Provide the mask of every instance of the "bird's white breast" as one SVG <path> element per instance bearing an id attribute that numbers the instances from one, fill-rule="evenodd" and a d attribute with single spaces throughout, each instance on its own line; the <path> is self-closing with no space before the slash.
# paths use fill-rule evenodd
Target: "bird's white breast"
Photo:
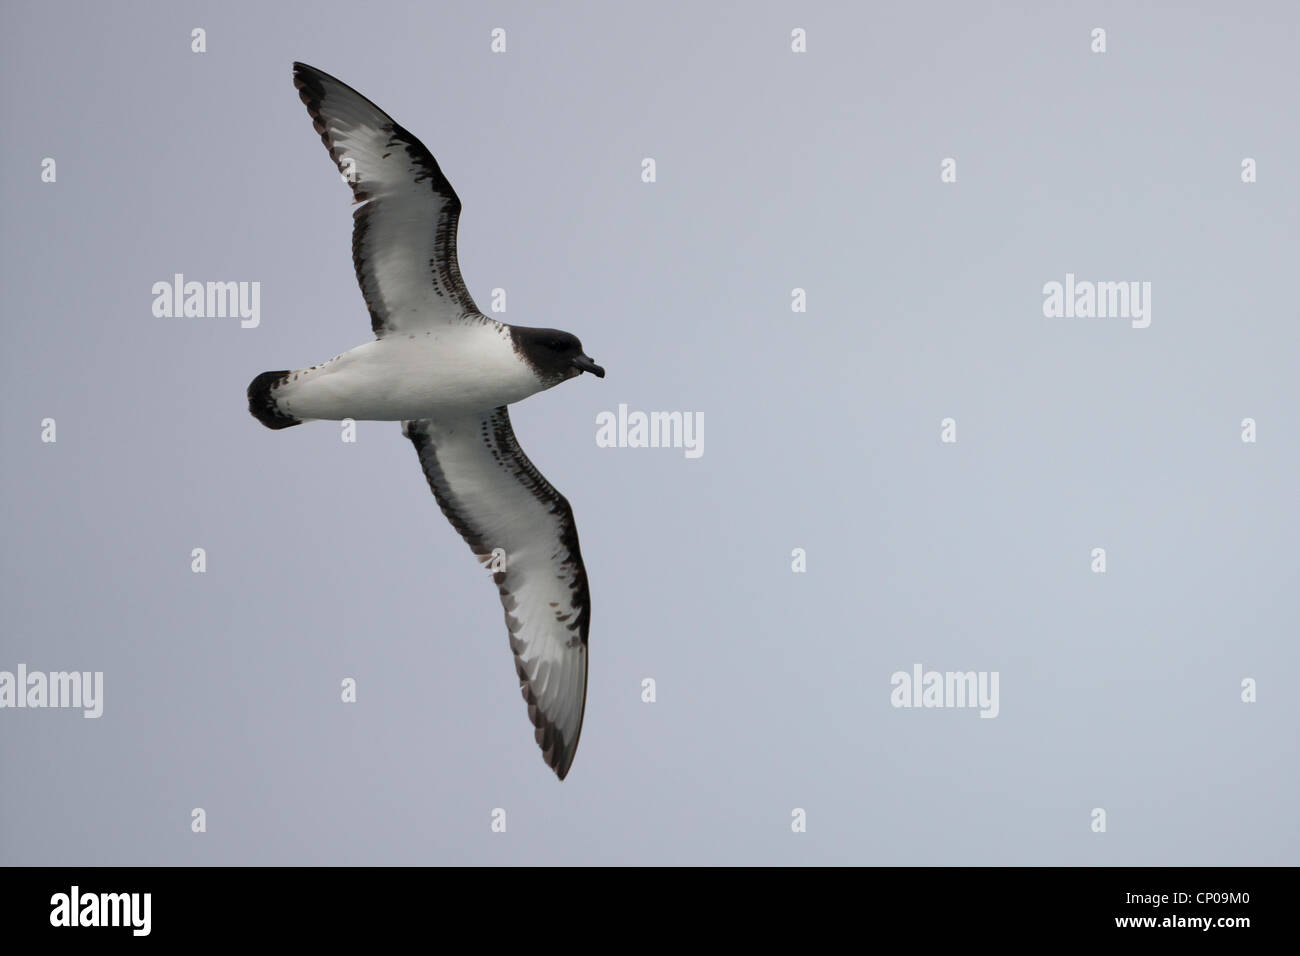
<path id="1" fill-rule="evenodd" d="M 490 409 L 516 402 L 544 388 L 531 366 L 516 353 L 507 327 L 489 320 L 466 325 L 451 325 L 411 332 L 396 332 L 353 349 L 320 366 L 291 373 L 289 381 L 278 389 L 275 397 L 288 412 L 302 419 L 406 420 Z"/>

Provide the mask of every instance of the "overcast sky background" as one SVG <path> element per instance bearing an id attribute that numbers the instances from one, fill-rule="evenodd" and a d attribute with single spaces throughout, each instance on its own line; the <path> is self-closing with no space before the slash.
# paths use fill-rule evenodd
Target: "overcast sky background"
<path id="1" fill-rule="evenodd" d="M 104 717 L 63 710 L 0 710 L 0 862 L 8 864 L 680 863 L 991 864 L 1298 864 L 1297 364 L 1300 359 L 1296 5 L 1280 2 L 1227 4 L 410 3 L 186 4 L 5 3 L 0 43 L 2 226 L 0 669 L 104 671 Z M 258 371 L 312 365 L 371 338 L 351 266 L 350 200 L 290 82 L 295 58 L 336 75 L 374 100 L 429 146 L 462 199 L 460 265 L 480 309 L 505 287 L 510 323 L 572 330 L 610 374 L 566 383 L 511 410 L 520 444 L 573 505 L 591 582 L 591 667 L 585 727 L 570 778 L 559 784 L 534 746 L 494 587 L 439 511 L 398 424 L 361 422 L 353 445 L 329 422 L 273 433 L 247 415 L 244 388 Z M 890 707 L 890 675 L 914 666 L 1000 673 L 1000 715 Z M 1042 286 L 1066 276 L 1152 282 L 1152 323 L 1043 317 Z M 261 281 L 261 321 L 154 318 L 151 287 L 179 272 L 193 280 Z M 595 416 L 618 408 L 704 413 L 704 453 L 595 446 Z M 808 53 L 790 52 L 791 28 L 808 30 Z M 940 420 L 957 419 L 958 443 L 940 443 Z M 507 30 L 508 53 L 490 53 L 491 28 Z M 1107 548 L 1108 573 L 1090 572 L 1092 548 Z M 357 679 L 358 703 L 340 702 L 342 678 Z M 939 182 L 943 158 L 957 158 L 957 183 Z M 1241 183 L 1242 158 L 1257 159 L 1258 183 Z M 1090 52 L 1092 28 L 1106 28 L 1108 52 Z M 207 29 L 207 53 L 190 52 L 193 27 Z M 207 549 L 207 573 L 191 573 L 192 548 Z M 42 158 L 57 160 L 57 183 L 40 182 Z M 658 182 L 640 182 L 642 158 L 656 159 Z M 1258 681 L 1258 703 L 1240 701 L 1242 679 Z M 1240 441 L 1244 417 L 1258 421 L 1258 443 Z M 793 287 L 807 289 L 808 312 L 791 312 Z M 793 548 L 807 549 L 807 573 L 791 573 Z M 207 833 L 191 833 L 192 808 L 205 808 Z M 807 833 L 791 833 L 792 809 L 807 811 Z M 40 442 L 45 417 L 57 420 L 57 443 Z"/>

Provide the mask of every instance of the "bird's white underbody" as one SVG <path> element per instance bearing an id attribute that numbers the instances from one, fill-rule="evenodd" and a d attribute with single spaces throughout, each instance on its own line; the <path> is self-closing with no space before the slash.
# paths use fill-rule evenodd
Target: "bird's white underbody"
<path id="1" fill-rule="evenodd" d="M 350 350 L 318 366 L 292 371 L 287 381 L 274 392 L 284 411 L 301 419 L 397 421 L 484 412 L 519 401 L 548 387 L 516 353 L 507 327 L 491 319 L 405 333 L 399 331 Z"/>

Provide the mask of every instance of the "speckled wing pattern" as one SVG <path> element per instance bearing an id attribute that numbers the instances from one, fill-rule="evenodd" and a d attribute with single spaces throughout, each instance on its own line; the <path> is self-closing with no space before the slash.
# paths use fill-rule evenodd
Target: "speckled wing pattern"
<path id="1" fill-rule="evenodd" d="M 457 232 L 461 203 L 433 157 L 423 144 L 367 98 L 330 75 L 301 63 L 294 63 L 294 83 L 330 155 L 349 182 L 359 207 L 354 213 L 353 261 L 376 336 L 454 322 L 479 313 L 462 279 L 457 258 Z"/>
<path id="2" fill-rule="evenodd" d="M 588 663 L 589 592 L 572 512 L 567 500 L 541 475 L 520 448 L 505 406 L 484 413 L 434 421 L 426 419 L 403 422 L 403 433 L 413 442 L 426 478 L 443 513 L 483 562 L 491 561 L 495 548 L 504 552 L 505 569 L 495 573 L 521 689 L 544 759 L 562 781 L 572 764 L 583 721 Z"/>

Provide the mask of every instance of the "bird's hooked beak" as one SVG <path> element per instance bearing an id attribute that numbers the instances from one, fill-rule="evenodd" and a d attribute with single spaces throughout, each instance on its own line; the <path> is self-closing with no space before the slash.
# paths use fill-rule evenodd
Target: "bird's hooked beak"
<path id="1" fill-rule="evenodd" d="M 580 354 L 572 360 L 571 364 L 582 371 L 588 372 L 596 376 L 601 378 L 605 377 L 605 370 L 594 362 L 591 358 L 584 354 Z"/>

